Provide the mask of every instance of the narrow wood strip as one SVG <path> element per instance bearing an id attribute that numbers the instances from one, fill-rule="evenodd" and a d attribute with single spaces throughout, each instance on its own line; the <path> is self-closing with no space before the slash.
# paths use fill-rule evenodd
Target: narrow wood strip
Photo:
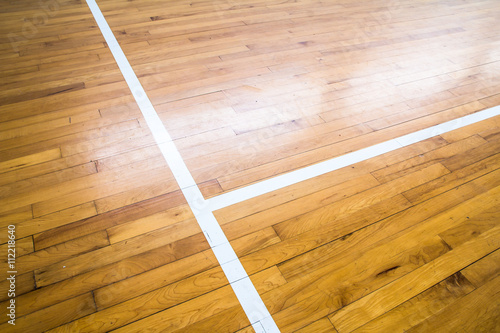
<path id="1" fill-rule="evenodd" d="M 102 231 L 86 236 L 32 253 L 21 257 L 17 260 L 16 264 L 19 270 L 25 272 L 31 271 L 63 261 L 69 258 L 77 256 L 84 253 L 93 251 L 109 245 L 109 241 L 106 232 Z"/>
<path id="2" fill-rule="evenodd" d="M 107 229 L 110 241 L 113 244 L 135 236 L 147 233 L 151 231 L 165 227 L 193 217 L 192 213 L 188 205 L 181 205 L 154 215 L 153 215 L 133 221 L 121 224 Z"/>
<path id="3" fill-rule="evenodd" d="M 48 330 L 63 324 L 85 316 L 96 311 L 94 301 L 91 293 L 87 293 L 82 295 L 33 313 L 23 317 L 16 318 L 15 324 L 16 324 L 15 328 L 21 330 L 24 332 L 38 332 L 41 330 Z M 10 330 L 12 326 L 7 323 L 0 324 L 0 329 L 4 331 Z M 56 316 L 52 315 L 55 313 L 59 314 Z"/>
<path id="4" fill-rule="evenodd" d="M 81 205 L 77 206 L 35 219 L 26 220 L 16 225 L 16 234 L 20 237 L 24 237 L 30 235 L 34 235 L 35 247 L 37 251 L 43 248 L 37 241 L 38 234 L 62 226 L 97 215 L 96 208 L 94 202 L 89 202 Z"/>
<path id="5" fill-rule="evenodd" d="M 27 272 L 29 273 L 20 274 L 16 276 L 16 298 L 20 296 L 35 290 L 36 286 L 33 272 Z M 10 286 L 10 280 L 5 279 L 4 281 L 0 281 L 0 302 L 8 301 L 10 302 L 9 292 Z M 1 303 L 8 305 L 6 303 Z"/>
<path id="6" fill-rule="evenodd" d="M 379 317 L 371 321 L 359 328 L 353 331 L 357 333 L 382 332 L 392 331 L 393 332 L 401 331 L 401 332 L 409 330 L 428 318 L 434 315 L 462 297 L 474 290 L 474 287 L 460 273 L 456 273 L 448 278 L 391 310 Z"/>
<path id="7" fill-rule="evenodd" d="M 0 173 L 3 173 L 20 169 L 30 166 L 42 163 L 48 161 L 55 160 L 62 157 L 61 155 L 61 151 L 58 147 L 54 149 L 48 150 L 26 156 L 17 158 L 11 160 L 5 161 L 0 162 Z"/>
<path id="8" fill-rule="evenodd" d="M 217 265 L 216 259 L 210 250 L 207 250 L 182 259 L 176 260 L 167 264 L 112 284 L 106 285 L 94 291 L 97 308 L 101 310 L 121 303 L 152 291 L 197 275 L 208 270 L 212 271 Z"/>
<path id="9" fill-rule="evenodd" d="M 34 251 L 33 237 L 28 237 L 20 238 L 16 236 L 15 243 L 15 247 L 16 265 L 19 263 L 19 258 L 28 255 Z M 0 250 L 3 253 L 9 253 L 8 248 L 9 248 L 8 243 L 0 245 Z M 1 264 L 6 264 L 8 260 L 6 254 L 5 258 L 0 259 Z M 18 270 L 26 272 L 28 270 Z"/>
<path id="10" fill-rule="evenodd" d="M 500 268 L 497 263 L 500 258 L 500 251 L 496 250 L 487 256 L 477 261 L 460 272 L 477 288 L 483 285 L 500 274 Z"/>
<path id="11" fill-rule="evenodd" d="M 194 219 L 189 219 L 140 236 L 136 237 L 131 241 L 124 241 L 72 258 L 42 268 L 35 271 L 35 277 L 37 282 L 37 286 L 46 286 L 66 279 L 124 259 L 130 256 L 139 254 L 194 235 L 201 232 L 200 228 Z M 209 244 L 203 243 L 206 247 Z"/>
<path id="12" fill-rule="evenodd" d="M 418 332 L 430 328 L 443 331 L 454 331 L 459 330 L 472 331 L 477 330 L 486 332 L 496 330 L 498 327 L 500 307 L 499 303 L 491 300 L 498 298 L 500 291 L 500 277 L 497 277 L 449 306 L 439 313 L 419 324 L 409 329 L 408 332 Z"/>
<path id="13" fill-rule="evenodd" d="M 299 333 L 338 333 L 337 331 L 329 320 L 328 318 L 323 318 L 319 320 L 300 329 L 295 332 Z"/>
<path id="14" fill-rule="evenodd" d="M 491 252 L 497 250 L 500 246 L 500 228 L 496 227 L 484 233 L 470 241 L 443 255 L 431 262 L 378 290 L 343 308 L 330 317 L 335 326 L 340 332 L 353 330 L 389 310 L 424 291 L 435 284 L 458 271 Z M 409 290 L 408 286 L 413 286 Z"/>
<path id="15" fill-rule="evenodd" d="M 119 224 L 124 223 L 138 219 L 184 204 L 185 200 L 180 191 L 170 193 L 148 200 L 138 205 L 123 207 L 117 210 L 97 215 L 96 211 L 94 206 L 94 217 L 73 223 L 62 224 L 52 230 L 46 229 L 42 232 L 38 233 L 34 235 L 35 244 L 37 249 L 41 249 L 95 232 L 106 229 Z"/>
<path id="16" fill-rule="evenodd" d="M 85 82 L 81 82 L 77 83 L 64 85 L 44 90 L 39 90 L 31 91 L 23 92 L 28 89 L 24 87 L 17 90 L 21 90 L 23 93 L 7 90 L 4 94 L 0 95 L 0 103 L 5 104 L 11 104 L 23 101 L 31 100 L 53 95 L 59 94 L 63 94 L 67 92 L 80 90 L 85 88 Z M 37 85 L 34 89 L 39 89 Z M 15 93 L 15 96 L 10 95 Z"/>

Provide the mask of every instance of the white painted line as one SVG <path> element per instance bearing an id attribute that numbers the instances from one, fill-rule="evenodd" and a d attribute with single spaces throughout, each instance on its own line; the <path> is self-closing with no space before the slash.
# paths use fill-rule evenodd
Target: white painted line
<path id="1" fill-rule="evenodd" d="M 125 79 L 161 152 L 173 174 L 186 199 L 224 272 L 253 327 L 258 328 L 258 332 L 269 333 L 280 332 L 251 281 L 213 214 L 213 212 L 203 196 L 166 129 L 163 124 L 122 50 L 98 6 L 94 0 L 87 0 L 88 5 Z"/>
<path id="2" fill-rule="evenodd" d="M 224 208 L 267 193 L 281 189 L 286 187 L 339 169 L 389 152 L 430 138 L 492 117 L 500 115 L 500 106 L 496 106 L 485 110 L 450 121 L 394 139 L 328 160 L 293 171 L 232 191 L 218 195 L 207 200 L 212 211 Z"/>
<path id="3" fill-rule="evenodd" d="M 235 290 L 236 295 L 240 302 L 246 302 L 248 307 L 245 311 L 250 321 L 255 330 L 257 328 L 261 325 L 265 332 L 279 332 L 279 330 L 269 313 L 263 302 L 247 302 L 246 300 L 247 298 L 254 299 L 260 298 L 252 283 L 248 277 L 247 278 L 241 279 L 232 284 L 238 287 Z"/>
<path id="4" fill-rule="evenodd" d="M 500 114 L 500 106 L 490 108 L 453 120 L 416 132 L 400 137 L 396 139 L 402 146 L 406 146 L 456 129 L 458 129 L 498 115 Z"/>
<path id="5" fill-rule="evenodd" d="M 246 200 L 289 186 L 353 164 L 363 160 L 371 158 L 402 147 L 394 139 L 386 142 L 382 143 L 341 156 L 312 165 L 272 178 L 229 192 L 208 199 L 211 210 L 214 211 Z"/>
<path id="6" fill-rule="evenodd" d="M 245 271 L 240 261 L 238 260 L 234 260 L 232 261 L 231 261 L 221 265 L 221 266 L 225 273 L 230 283 L 234 283 L 245 278 L 249 278 Z"/>

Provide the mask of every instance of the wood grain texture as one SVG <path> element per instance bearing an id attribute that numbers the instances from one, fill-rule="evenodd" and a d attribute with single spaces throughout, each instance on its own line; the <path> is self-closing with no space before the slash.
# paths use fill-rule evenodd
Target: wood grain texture
<path id="1" fill-rule="evenodd" d="M 100 0 L 96 1 L 205 198 L 213 196 L 495 106 L 500 105 L 500 40 L 496 29 L 500 4 L 496 0 L 430 1 L 261 0 L 227 1 L 136 1 Z M 0 253 L 7 253 L 9 224 L 16 227 L 16 327 L 7 323 L 9 281 L 0 276 L 0 331 L 4 332 L 148 332 L 255 332 L 246 316 L 173 177 L 86 3 L 79 0 L 18 1 L 0 3 Z M 347 332 L 496 331 L 500 318 L 495 296 L 499 288 L 500 120 L 497 116 L 213 212 L 281 332 Z M 6 273 L 6 258 L 0 258 L 0 275 Z"/>

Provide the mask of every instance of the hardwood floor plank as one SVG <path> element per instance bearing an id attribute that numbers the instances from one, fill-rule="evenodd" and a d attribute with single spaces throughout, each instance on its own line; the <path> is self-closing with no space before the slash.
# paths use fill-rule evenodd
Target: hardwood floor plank
<path id="1" fill-rule="evenodd" d="M 403 193 L 406 198 L 413 203 L 420 202 L 445 191 L 467 182 L 480 176 L 492 172 L 496 172 L 498 165 L 498 160 L 500 156 L 495 155 L 491 157 L 478 162 L 452 173 L 447 176 L 440 177 L 427 183 L 414 188 Z M 441 184 L 438 187 L 437 183 Z"/>
<path id="2" fill-rule="evenodd" d="M 207 250 L 182 259 L 176 260 L 170 263 L 123 280 L 103 287 L 95 290 L 94 293 L 97 307 L 100 310 L 116 305 L 133 298 L 193 276 L 212 269 L 216 266 L 216 259 L 211 251 Z"/>
<path id="3" fill-rule="evenodd" d="M 188 205 L 181 205 L 183 206 L 178 206 L 163 212 L 133 221 L 114 226 L 106 230 L 109 236 L 110 242 L 114 244 L 127 239 L 161 228 L 189 219 L 194 217 Z"/>
<path id="4" fill-rule="evenodd" d="M 178 190 L 178 186 L 174 183 L 172 178 L 168 178 L 167 180 L 157 181 L 154 184 L 148 183 L 120 193 L 111 195 L 107 197 L 95 200 L 98 213 L 103 213 L 126 206 L 142 202 L 149 199 L 173 192 Z"/>
<path id="5" fill-rule="evenodd" d="M 54 284 L 37 289 L 24 295 L 18 296 L 17 314 L 21 316 L 58 303 L 81 294 L 118 282 L 158 267 L 169 264 L 190 256 L 198 251 L 204 251 L 206 248 L 201 250 L 198 246 L 191 249 L 184 246 L 179 247 L 168 244 L 114 263 Z M 183 272 L 188 276 L 193 274 L 189 269 Z M 155 289 L 155 285 L 147 285 L 151 288 Z M 205 246 L 201 242 L 200 246 Z M 176 267 L 174 263 L 171 267 Z M 103 299 L 107 299 L 104 294 Z M 106 301 L 112 302 L 112 299 Z"/>
<path id="6" fill-rule="evenodd" d="M 337 333 L 337 331 L 332 324 L 328 319 L 329 318 L 323 318 L 307 326 L 296 331 L 298 333 Z"/>
<path id="7" fill-rule="evenodd" d="M 377 221 L 377 219 L 383 218 L 407 207 L 407 201 L 401 201 L 393 207 L 387 207 L 387 201 L 383 201 L 382 203 L 365 209 L 339 222 L 339 224 L 342 228 L 335 228 L 323 229 L 321 234 L 318 234 L 317 230 L 311 231 L 302 235 L 301 238 L 290 238 L 274 245 L 269 246 L 241 258 L 242 263 L 248 272 L 252 273 L 268 267 L 282 263 L 292 259 L 296 256 L 303 254 L 329 243 L 339 238 L 343 241 L 342 237 L 351 233 L 353 229 L 360 229 Z M 301 265 L 297 266 L 297 271 L 306 270 L 309 265 L 307 261 L 301 261 Z M 355 225 L 346 225 L 341 222 L 350 220 L 355 221 Z M 283 270 L 284 275 L 288 279 L 290 270 Z M 315 262 L 319 267 L 321 262 Z M 363 216 L 370 217 L 364 220 Z M 391 198 L 393 202 L 396 200 Z"/>
<path id="8" fill-rule="evenodd" d="M 231 206 L 235 209 L 222 209 L 215 212 L 217 219 L 222 223 L 229 221 L 235 220 L 277 205 L 324 189 L 329 187 L 333 187 L 342 183 L 364 175 L 387 166 L 401 162 L 410 158 L 444 146 L 447 143 L 442 139 L 437 137 L 400 149 L 395 152 L 391 152 L 364 162 L 357 163 L 353 166 L 344 168 L 319 176 L 314 179 L 309 180 L 295 184 L 272 193 L 263 195 L 258 198 L 248 200 L 242 203 Z"/>
<path id="9" fill-rule="evenodd" d="M 41 330 L 47 330 L 95 312 L 95 306 L 91 292 L 69 300 L 44 309 L 23 317 L 16 318 L 15 324 L 16 330 L 21 330 L 24 332 L 38 332 Z M 7 330 L 11 325 L 3 322 L 0 326 L 1 330 Z M 52 313 L 57 313 L 57 316 L 53 316 Z"/>
<path id="10" fill-rule="evenodd" d="M 498 302 L 490 302 L 491 298 L 497 298 L 499 291 L 499 277 L 497 277 L 444 309 L 444 310 L 436 314 L 425 321 L 411 328 L 408 332 L 417 332 L 430 327 L 445 331 L 451 331 L 460 329 L 467 331 L 475 330 L 484 331 L 494 331 L 498 328 L 499 314 L 499 306 Z"/>
<path id="11" fill-rule="evenodd" d="M 129 90 L 123 82 L 117 82 L 119 83 L 108 84 L 101 87 L 96 87 L 44 97 L 37 99 L 37 104 L 41 107 L 37 109 L 31 108 L 32 101 L 23 101 L 13 104 L 5 105 L 0 107 L 3 116 L 0 117 L 0 121 L 6 121 L 37 115 L 46 112 L 81 106 L 89 103 L 100 102 L 114 98 L 129 96 Z M 7 112 L 7 109 L 11 111 L 13 112 Z"/>
<path id="12" fill-rule="evenodd" d="M 37 234 L 77 221 L 95 216 L 97 213 L 94 202 L 90 202 L 84 204 L 37 218 L 23 221 L 25 223 L 16 224 L 16 233 L 18 237 L 22 237 L 30 235 L 34 235 L 35 247 L 36 251 L 42 249 L 37 240 Z"/>
<path id="13" fill-rule="evenodd" d="M 34 251 L 33 237 L 28 237 L 20 238 L 16 237 L 15 242 L 16 240 L 15 246 L 16 258 L 17 258 L 28 255 Z M 8 253 L 8 243 L 0 245 L 0 250 L 4 252 L 4 253 Z M 7 262 L 7 257 L 1 259 L 2 264 Z"/>
<path id="14" fill-rule="evenodd" d="M 165 330 L 171 330 L 176 328 L 188 326 L 188 325 L 214 315 L 225 309 L 238 305 L 237 300 L 230 287 L 226 285 L 215 291 L 198 297 L 192 300 L 169 309 L 160 312 L 142 320 L 136 321 L 117 330 L 119 332 L 137 332 L 141 331 L 146 327 L 153 326 Z M 253 277 L 254 283 L 258 286 L 267 283 L 272 287 L 275 276 L 275 270 L 268 270 L 260 273 Z M 243 324 L 245 327 L 248 322 Z M 225 323 L 219 323 L 222 325 Z"/>
<path id="15" fill-rule="evenodd" d="M 117 210 L 97 215 L 94 206 L 94 212 L 93 217 L 84 220 L 80 219 L 69 221 L 51 230 L 46 229 L 46 231 L 35 234 L 34 238 L 37 249 L 41 249 L 63 242 L 89 234 L 97 231 L 104 230 L 113 226 L 142 218 L 185 203 L 185 200 L 179 190 L 178 191 L 150 199 L 138 205 L 123 207 Z"/>
<path id="16" fill-rule="evenodd" d="M 187 237 L 192 236 L 200 232 L 200 228 L 194 219 L 189 219 L 137 237 L 130 241 L 124 241 L 72 258 L 35 270 L 35 276 L 38 286 L 45 286 L 92 270 L 123 259 L 129 256 L 136 255 L 173 242 L 181 240 Z"/>
<path id="17" fill-rule="evenodd" d="M 460 273 L 456 273 L 448 278 L 391 310 L 352 332 L 401 332 L 410 330 L 427 319 L 440 311 L 467 294 L 473 291 L 473 287 Z"/>
<path id="18" fill-rule="evenodd" d="M 0 162 L 0 172 L 3 173 L 11 171 L 17 170 L 44 162 L 48 161 L 55 160 L 61 157 L 61 151 L 58 147 L 54 149 L 48 150 L 29 155 L 26 156 Z"/>
<path id="19" fill-rule="evenodd" d="M 220 312 L 205 319 L 200 320 L 194 323 L 178 329 L 173 328 L 173 332 L 202 332 L 206 331 L 233 332 L 239 331 L 239 329 L 247 325 L 248 320 L 244 312 L 239 305 L 236 305 Z M 255 332 L 252 327 L 249 332 Z"/>
<path id="20" fill-rule="evenodd" d="M 19 297 L 34 290 L 36 288 L 33 271 L 28 273 L 22 274 L 16 276 L 16 297 Z M 9 295 L 8 297 L 10 286 L 10 280 L 5 279 L 5 281 L 0 281 L 0 302 L 3 302 L 7 300 L 10 302 Z"/>
<path id="21" fill-rule="evenodd" d="M 475 162 L 483 160 L 495 156 L 496 152 L 498 152 L 498 148 L 500 144 L 500 140 L 493 140 L 482 146 L 470 149 L 466 151 L 455 155 L 450 157 L 445 161 L 442 162 L 452 171 L 455 171 L 469 166 Z M 463 160 L 465 156 L 469 156 L 467 160 Z"/>
<path id="22" fill-rule="evenodd" d="M 330 317 L 335 326 L 340 332 L 354 329 L 373 319 L 410 298 L 415 296 L 424 291 L 441 280 L 472 263 L 487 254 L 495 250 L 499 247 L 500 228 L 496 227 L 450 251 L 402 278 L 388 285 L 340 310 Z M 409 284 L 414 287 L 408 289 Z M 431 278 L 424 278 L 427 276 Z"/>
<path id="23" fill-rule="evenodd" d="M 496 116 L 484 121 L 474 124 L 468 126 L 459 130 L 456 130 L 445 133 L 442 134 L 442 137 L 446 140 L 451 143 L 452 142 L 459 141 L 465 138 L 473 135 L 480 132 L 493 127 L 499 127 L 500 123 L 500 117 Z"/>
<path id="24" fill-rule="evenodd" d="M 77 179 L 70 182 L 60 183 L 53 187 L 42 188 L 39 192 L 44 194 L 45 200 L 41 199 L 33 193 L 13 197 L 8 201 L 15 203 L 27 201 L 33 203 L 33 210 L 35 218 L 45 215 L 91 201 L 103 198 L 126 191 L 144 184 L 144 179 L 148 180 L 147 184 L 154 182 L 167 182 L 166 186 L 169 191 L 175 191 L 178 187 L 173 181 L 171 172 L 164 165 L 164 161 L 160 167 L 149 161 L 146 161 L 110 171 L 106 173 L 98 173 Z M 123 178 L 125 174 L 129 177 L 135 177 L 133 181 Z M 102 185 L 107 184 L 106 186 L 96 188 L 97 184 Z M 155 177 L 148 177 L 153 174 Z"/>
<path id="25" fill-rule="evenodd" d="M 440 236 L 452 249 L 460 245 L 482 233 L 496 226 L 497 225 L 498 213 L 500 205 L 497 205 L 484 210 L 480 215 L 473 216 L 469 216 L 465 222 L 455 227 L 451 228 L 440 234 Z"/>
<path id="26" fill-rule="evenodd" d="M 363 135 L 358 135 L 351 139 L 330 145 L 325 146 L 289 157 L 290 161 L 293 161 L 293 165 L 297 167 L 302 167 L 350 152 L 354 151 L 379 142 L 384 142 L 391 137 L 395 137 L 409 133 L 419 129 L 439 123 L 445 119 L 436 120 L 446 115 L 442 114 L 433 117 L 424 119 L 425 123 L 420 124 L 404 123 L 400 125 L 389 128 L 387 132 L 383 131 L 369 132 Z M 257 179 L 263 179 L 292 170 L 284 165 L 280 162 L 274 161 L 269 163 L 260 165 L 252 169 L 248 169 L 238 172 L 231 172 L 231 175 L 224 178 L 235 179 L 236 186 L 245 185 L 249 180 L 254 181 Z M 223 170 L 212 170 L 208 173 L 213 175 L 223 172 L 227 174 L 228 167 L 226 163 Z M 196 179 L 205 178 L 206 176 L 198 174 L 198 171 L 192 171 Z M 233 169 L 242 167 L 236 163 L 238 162 L 233 162 Z M 225 179 L 218 179 L 223 184 Z M 245 182 L 240 181 L 245 177 Z"/>
<path id="27" fill-rule="evenodd" d="M 473 136 L 466 139 L 450 144 L 401 162 L 376 171 L 371 174 L 381 182 L 386 182 L 403 176 L 408 173 L 411 173 L 426 167 L 434 163 L 441 163 L 445 166 L 448 164 L 442 161 L 463 152 L 468 151 L 485 143 L 485 140 L 478 136 Z"/>
<path id="28" fill-rule="evenodd" d="M 479 287 L 499 275 L 500 269 L 496 263 L 497 263 L 500 255 L 500 251 L 496 250 L 488 255 L 462 270 L 461 272 L 474 286 Z"/>
<path id="29" fill-rule="evenodd" d="M 99 113 L 95 111 L 88 112 L 75 114 L 71 117 L 63 117 L 49 120 L 41 124 L 36 121 L 30 121 L 24 118 L 22 124 L 18 121 L 5 122 L 0 124 L 2 131 L 0 136 L 2 140 L 11 139 L 23 136 L 29 136 L 44 131 L 65 126 L 72 123 L 77 123 L 89 120 L 96 119 L 100 117 Z M 36 122 L 29 125 L 25 125 L 27 123 Z"/>
<path id="30" fill-rule="evenodd" d="M 38 129 L 39 131 L 43 131 L 49 129 L 57 124 L 80 123 L 89 120 L 98 119 L 100 116 L 99 112 L 97 108 L 93 110 L 92 106 L 88 107 L 84 106 L 79 107 L 63 109 L 51 112 L 37 114 L 35 115 L 15 118 L 11 120 L 5 121 L 0 123 L 0 129 L 11 130 L 16 134 L 16 128 L 20 131 L 25 130 L 21 127 L 27 127 L 27 129 L 33 130 Z M 30 81 L 35 79 L 40 80 L 43 78 L 29 78 Z M 40 125 L 40 123 L 47 123 L 45 127 Z M 67 122 L 63 121 L 67 118 Z"/>
<path id="31" fill-rule="evenodd" d="M 412 188 L 448 173 L 450 172 L 438 163 L 394 181 L 370 188 L 359 195 L 346 198 L 304 214 L 282 222 L 274 224 L 273 227 L 282 239 L 290 238 L 313 228 L 319 228 L 347 215 L 351 214 L 365 207 L 392 197 L 402 193 L 407 188 Z"/>
<path id="32" fill-rule="evenodd" d="M 208 271 L 165 287 L 153 291 L 103 310 L 98 312 L 91 318 L 83 318 L 66 325 L 55 330 L 53 332 L 72 331 L 76 330 L 82 332 L 103 332 L 120 327 L 129 323 L 134 322 L 136 327 L 142 325 L 136 320 L 144 318 L 151 320 L 150 316 L 159 311 L 170 308 L 174 309 L 168 312 L 176 312 L 176 304 L 184 304 L 198 306 L 197 302 L 186 303 L 187 300 L 205 295 L 204 299 L 218 303 L 223 299 L 228 300 L 228 295 L 232 292 L 222 271 L 219 267 L 217 267 Z M 226 285 L 222 293 L 215 296 L 206 293 L 212 290 L 216 290 Z M 169 317 L 174 321 L 183 320 L 182 312 L 176 314 Z M 226 304 L 226 306 L 235 305 L 235 299 L 231 304 Z M 147 307 L 142 306 L 147 299 Z M 130 333 L 133 328 L 127 328 Z M 210 311 L 210 307 L 206 310 Z"/>
<path id="33" fill-rule="evenodd" d="M 20 271 L 26 272 L 30 271 L 34 271 L 41 268 L 87 252 L 90 252 L 109 245 L 109 241 L 106 232 L 98 232 L 87 236 L 38 251 L 32 253 L 18 258 L 16 265 Z"/>
<path id="34" fill-rule="evenodd" d="M 35 188 L 54 186 L 60 182 L 64 182 L 91 175 L 97 173 L 96 165 L 92 162 L 87 163 L 63 169 L 57 172 L 53 172 L 10 183 L 6 185 L 0 186 L 0 197 L 14 196 L 31 191 Z"/>
<path id="35" fill-rule="evenodd" d="M 80 90 L 85 88 L 85 83 L 83 82 L 73 84 L 65 85 L 43 90 L 37 90 L 42 87 L 36 86 L 34 87 L 35 91 L 29 91 L 25 87 L 21 88 L 23 92 L 13 91 L 8 90 L 4 92 L 4 94 L 0 95 L 0 102 L 3 104 L 11 104 L 23 101 L 35 99 L 53 95 L 63 93 L 70 91 L 75 91 Z M 12 94 L 16 94 L 16 97 L 6 97 Z M 3 95 L 8 95 L 5 97 L 1 96 Z"/>
<path id="36" fill-rule="evenodd" d="M 89 148 L 93 142 L 99 140 L 104 141 L 107 136 L 119 136 L 120 132 L 124 132 L 128 129 L 135 129 L 140 126 L 136 120 L 125 121 L 121 122 L 116 119 L 103 119 L 99 116 L 95 120 L 83 121 L 79 119 L 82 114 L 74 114 L 67 117 L 67 125 L 51 131 L 49 130 L 26 137 L 23 137 L 22 140 L 14 139 L 3 141 L 2 155 L 9 156 L 13 154 L 13 150 L 19 152 L 30 148 L 35 150 L 37 146 L 49 146 L 53 145 L 62 147 L 64 157 L 70 155 L 70 151 L 68 151 L 68 147 L 75 146 L 83 151 L 74 150 L 74 154 L 85 152 L 84 147 Z M 91 142 L 84 144 L 85 141 Z M 94 111 L 98 114 L 98 110 Z"/>
<path id="37" fill-rule="evenodd" d="M 26 220 L 29 220 L 33 218 L 31 205 L 26 206 L 22 207 L 0 214 L 1 219 L 0 220 L 1 224 L 0 224 L 2 228 L 6 228 L 7 226 L 12 224 L 14 225 Z M 0 243 L 5 243 L 7 238 L 3 238 Z M 7 234 L 7 232 L 4 233 Z"/>

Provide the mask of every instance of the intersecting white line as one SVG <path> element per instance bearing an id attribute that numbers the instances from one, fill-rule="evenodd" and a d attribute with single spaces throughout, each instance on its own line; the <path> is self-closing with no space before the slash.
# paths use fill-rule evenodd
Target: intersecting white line
<path id="1" fill-rule="evenodd" d="M 283 188 L 395 150 L 465 126 L 500 115 L 500 106 L 487 109 L 378 144 L 284 174 L 246 186 L 242 188 L 221 194 L 206 200 L 203 196 L 180 154 L 129 63 L 99 8 L 94 0 L 86 0 L 103 35 L 162 153 L 198 222 L 255 331 L 264 333 L 280 331 L 259 295 L 213 214 L 213 211 Z"/>
<path id="2" fill-rule="evenodd" d="M 213 212 L 203 196 L 175 145 L 153 106 L 121 48 L 97 4 L 94 0 L 87 0 L 88 5 L 130 89 L 163 156 L 172 172 L 190 207 L 238 299 L 255 331 L 265 333 L 279 332 L 278 328 L 251 281 L 213 214 Z"/>

